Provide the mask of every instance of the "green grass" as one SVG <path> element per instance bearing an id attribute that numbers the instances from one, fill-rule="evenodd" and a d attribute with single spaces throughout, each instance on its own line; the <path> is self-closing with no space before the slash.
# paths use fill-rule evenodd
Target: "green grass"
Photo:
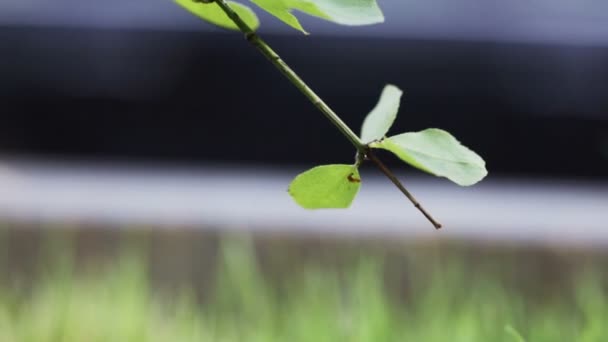
<path id="1" fill-rule="evenodd" d="M 575 268 L 573 277 L 561 278 L 559 269 L 555 278 L 536 277 L 537 268 L 497 258 L 485 261 L 464 253 L 457 257 L 428 259 L 427 254 L 395 260 L 389 255 L 356 250 L 345 258 L 347 263 L 302 262 L 292 263 L 293 256 L 284 250 L 273 254 L 262 264 L 255 261 L 253 247 L 247 241 L 228 239 L 220 247 L 216 271 L 207 270 L 210 285 L 202 291 L 189 283 L 164 288 L 151 285 L 151 261 L 142 248 L 123 248 L 119 255 L 108 262 L 78 270 L 77 262 L 68 245 L 52 244 L 49 254 L 42 254 L 38 271 L 30 278 L 4 280 L 0 290 L 0 342 L 165 341 L 436 341 L 466 342 L 475 341 L 552 341 L 608 341 L 608 306 L 602 267 L 595 265 Z M 272 269 L 286 265 L 278 275 Z"/>

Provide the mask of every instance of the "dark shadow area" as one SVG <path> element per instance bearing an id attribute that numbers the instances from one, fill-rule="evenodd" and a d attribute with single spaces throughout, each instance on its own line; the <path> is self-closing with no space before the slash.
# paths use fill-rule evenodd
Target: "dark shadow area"
<path id="1" fill-rule="evenodd" d="M 280 165 L 296 163 L 350 162 L 351 149 L 347 141 L 281 75 L 237 34 L 44 28 L 5 28 L 0 29 L 0 113 L 0 149 L 2 153 L 70 158 L 151 160 L 195 164 L 214 162 L 254 162 Z M 596 47 L 503 43 L 319 37 L 270 36 L 266 38 L 283 57 L 357 132 L 364 115 L 373 107 L 385 82 L 396 84 L 406 91 L 401 114 L 392 132 L 438 127 L 448 130 L 485 158 L 492 174 L 606 178 L 608 171 L 608 47 Z"/>

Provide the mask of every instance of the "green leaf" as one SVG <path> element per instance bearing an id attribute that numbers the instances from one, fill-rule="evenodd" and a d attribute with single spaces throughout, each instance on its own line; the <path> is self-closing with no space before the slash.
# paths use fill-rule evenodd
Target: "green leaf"
<path id="1" fill-rule="evenodd" d="M 377 104 L 367 116 L 363 123 L 361 133 L 361 138 L 364 143 L 369 143 L 375 140 L 379 140 L 385 137 L 386 134 L 392 125 L 397 115 L 402 94 L 402 92 L 398 87 L 389 84 L 385 86 Z"/>
<path id="2" fill-rule="evenodd" d="M 339 24 L 351 26 L 364 25 L 379 23 L 384 21 L 384 17 L 375 0 L 251 0 L 252 2 L 290 26 L 304 33 L 307 33 L 301 25 L 298 19 L 291 13 L 295 10 Z"/>
<path id="3" fill-rule="evenodd" d="M 359 190 L 360 186 L 360 176 L 357 167 L 351 165 L 336 164 L 328 165 L 318 166 L 298 175 L 290 184 L 288 192 L 301 207 L 308 209 L 333 208 L 345 208 L 349 207 Z"/>
<path id="4" fill-rule="evenodd" d="M 224 28 L 235 30 L 240 30 L 234 23 L 215 2 L 207 4 L 206 3 L 196 2 L 193 0 L 175 0 L 175 2 L 190 12 L 208 22 Z M 248 26 L 255 30 L 259 27 L 259 21 L 255 13 L 248 7 L 238 3 L 230 1 L 226 1 L 229 5 L 245 22 Z"/>
<path id="5" fill-rule="evenodd" d="M 461 144 L 451 135 L 447 132 L 439 129 L 432 128 L 417 132 L 405 133 L 385 139 L 379 142 L 371 144 L 371 147 L 383 149 L 390 151 L 407 163 L 417 168 L 434 175 L 447 178 L 463 187 L 475 184 L 487 175 L 484 160 L 477 154 Z"/>
<path id="6" fill-rule="evenodd" d="M 297 18 L 292 14 L 289 6 L 285 0 L 250 0 L 255 4 L 261 8 L 274 16 L 293 28 L 294 28 L 306 34 L 308 34 L 301 25 Z"/>

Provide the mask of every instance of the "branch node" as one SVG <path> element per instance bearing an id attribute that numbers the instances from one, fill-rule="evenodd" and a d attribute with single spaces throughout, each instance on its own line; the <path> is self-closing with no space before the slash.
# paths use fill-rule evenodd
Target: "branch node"
<path id="1" fill-rule="evenodd" d="M 244 35 L 246 40 L 249 42 L 252 42 L 254 39 L 256 35 L 255 32 L 246 32 Z"/>

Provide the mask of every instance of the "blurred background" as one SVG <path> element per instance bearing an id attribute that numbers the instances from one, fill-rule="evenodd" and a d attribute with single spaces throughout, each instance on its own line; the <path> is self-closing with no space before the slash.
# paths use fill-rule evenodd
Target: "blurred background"
<path id="1" fill-rule="evenodd" d="M 370 27 L 343 27 L 299 14 L 310 36 L 302 35 L 256 8 L 262 24 L 259 33 L 356 132 L 387 82 L 405 90 L 400 114 L 391 133 L 435 127 L 444 128 L 485 158 L 490 175 L 475 187 L 464 188 L 405 167 L 388 153 L 381 156 L 445 228 L 437 232 L 374 167 L 363 167 L 361 192 L 350 210 L 305 211 L 293 203 L 286 191 L 290 179 L 303 170 L 322 163 L 351 163 L 355 153 L 347 140 L 239 34 L 205 24 L 170 1 L 113 1 L 83 3 L 75 0 L 3 0 L 0 11 L 0 341 L 99 341 L 118 340 L 251 341 L 296 340 L 309 341 L 604 341 L 608 335 L 604 322 L 608 309 L 608 3 L 600 1 L 379 0 L 387 22 Z"/>

